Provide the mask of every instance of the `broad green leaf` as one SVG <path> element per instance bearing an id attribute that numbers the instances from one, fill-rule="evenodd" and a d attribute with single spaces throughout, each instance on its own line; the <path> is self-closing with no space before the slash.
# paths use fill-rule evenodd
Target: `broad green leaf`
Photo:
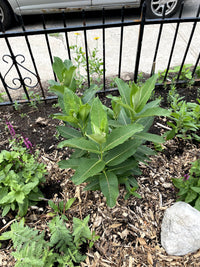
<path id="1" fill-rule="evenodd" d="M 125 108 L 121 108 L 118 118 L 118 122 L 123 125 L 127 125 L 131 123 L 131 120 L 127 115 L 124 109 Z"/>
<path id="2" fill-rule="evenodd" d="M 34 201 L 40 201 L 41 199 L 42 197 L 43 199 L 43 195 L 41 191 L 40 190 L 34 191 L 36 190 L 32 191 L 31 191 L 28 196 L 27 196 L 29 200 Z"/>
<path id="3" fill-rule="evenodd" d="M 189 190 L 186 196 L 185 201 L 187 203 L 189 203 L 196 199 L 197 195 L 197 193 L 191 190 Z"/>
<path id="4" fill-rule="evenodd" d="M 197 200 L 195 202 L 195 206 L 194 207 L 198 210 L 200 211 L 200 195 Z"/>
<path id="5" fill-rule="evenodd" d="M 115 129 L 114 129 L 108 137 L 103 150 L 106 151 L 110 150 L 115 147 L 123 143 L 137 132 L 139 132 L 143 130 L 143 126 L 139 124 L 135 123 L 133 124 L 127 125 L 123 127 Z"/>
<path id="6" fill-rule="evenodd" d="M 138 184 L 136 179 L 132 177 L 130 178 L 129 176 L 128 181 L 129 182 L 131 186 L 136 187 L 138 188 Z"/>
<path id="7" fill-rule="evenodd" d="M 71 209 L 70 208 L 76 199 L 77 198 L 70 198 L 67 202 L 65 206 L 65 210 Z"/>
<path id="8" fill-rule="evenodd" d="M 25 196 L 23 192 L 15 192 L 14 196 L 17 202 L 21 204 L 23 203 Z"/>
<path id="9" fill-rule="evenodd" d="M 8 188 L 7 187 L 3 187 L 1 188 L 0 189 L 0 199 L 3 199 L 8 193 Z"/>
<path id="10" fill-rule="evenodd" d="M 89 190 L 93 191 L 100 190 L 99 180 L 98 176 L 95 176 L 96 179 L 88 183 L 87 186 L 84 187 L 84 191 L 91 191 Z"/>
<path id="11" fill-rule="evenodd" d="M 80 118 L 84 124 L 85 123 L 86 123 L 89 116 L 90 110 L 91 108 L 89 104 L 87 103 L 85 104 L 81 104 L 78 112 L 78 118 Z"/>
<path id="12" fill-rule="evenodd" d="M 112 99 L 111 102 L 113 113 L 113 117 L 116 118 L 118 117 L 121 109 L 121 106 L 119 100 L 119 98 L 121 102 L 122 102 L 120 98 L 119 97 L 115 97 L 111 95 L 110 95 L 106 97 Z"/>
<path id="13" fill-rule="evenodd" d="M 64 64 L 62 60 L 58 57 L 54 57 L 53 69 L 57 76 L 60 82 L 62 82 L 63 78 L 62 76 L 62 72 L 64 68 Z"/>
<path id="14" fill-rule="evenodd" d="M 130 170 L 134 168 L 138 168 L 137 167 L 138 164 L 135 159 L 127 159 L 127 160 L 123 162 L 120 164 L 113 166 L 112 166 L 108 169 L 112 172 L 113 172 L 118 175 L 121 174 L 126 173 L 128 169 L 129 170 Z"/>
<path id="15" fill-rule="evenodd" d="M 127 83 L 126 83 L 122 80 L 118 78 L 116 78 L 115 81 L 117 85 L 119 92 L 122 98 L 122 101 L 129 106 L 130 106 L 130 99 L 131 89 Z"/>
<path id="16" fill-rule="evenodd" d="M 142 118 L 139 118 L 137 121 L 137 123 L 141 124 L 141 126 L 142 124 L 144 128 L 142 132 L 148 132 L 148 131 L 152 125 L 154 120 L 154 117 L 146 117 Z"/>
<path id="17" fill-rule="evenodd" d="M 98 97 L 94 99 L 90 112 L 91 123 L 92 129 L 93 134 L 100 134 L 101 132 L 106 133 L 108 132 L 108 125 L 107 114 L 103 107 L 102 103 L 101 102 Z"/>
<path id="18" fill-rule="evenodd" d="M 103 133 L 98 133 L 94 134 L 86 135 L 87 137 L 95 142 L 100 145 L 106 142 L 106 134 L 102 132 Z"/>
<path id="19" fill-rule="evenodd" d="M 71 138 L 80 137 L 82 136 L 80 132 L 77 130 L 76 130 L 73 128 L 65 126 L 58 126 L 57 129 L 60 135 L 65 138 L 69 139 Z"/>
<path id="20" fill-rule="evenodd" d="M 166 140 L 168 140 L 173 139 L 176 133 L 176 129 L 174 127 L 173 129 L 167 132 L 166 135 Z"/>
<path id="21" fill-rule="evenodd" d="M 56 84 L 50 87 L 50 91 L 54 92 L 55 94 L 62 98 L 64 94 L 65 86 L 64 85 Z"/>
<path id="22" fill-rule="evenodd" d="M 158 99 L 151 101 L 147 103 L 146 104 L 143 109 L 143 111 L 144 111 L 151 108 L 159 107 L 159 105 L 161 101 L 161 99 Z"/>
<path id="23" fill-rule="evenodd" d="M 3 210 L 1 216 L 4 217 L 7 215 L 10 210 L 11 206 L 9 203 L 7 206 L 6 204 L 3 208 Z"/>
<path id="24" fill-rule="evenodd" d="M 137 152 L 141 154 L 150 155 L 154 155 L 157 153 L 155 151 L 148 147 L 144 145 L 142 145 L 138 147 Z"/>
<path id="25" fill-rule="evenodd" d="M 91 87 L 87 90 L 85 90 L 83 95 L 82 102 L 85 103 L 90 103 L 95 96 L 96 93 L 98 89 L 99 89 L 97 85 L 91 85 Z"/>
<path id="26" fill-rule="evenodd" d="M 100 154 L 100 151 L 98 145 L 97 146 L 94 142 L 84 139 L 86 138 L 74 138 L 72 139 L 63 141 L 58 144 L 58 148 L 62 148 L 67 146 L 69 147 L 76 148 L 88 151 L 93 153 Z"/>
<path id="27" fill-rule="evenodd" d="M 180 178 L 172 178 L 172 181 L 175 187 L 179 189 L 183 188 L 184 184 L 183 186 L 183 180 Z"/>
<path id="28" fill-rule="evenodd" d="M 63 60 L 65 61 L 63 62 L 65 67 L 68 69 L 73 66 L 72 61 L 68 59 L 65 59 L 67 60 Z"/>
<path id="29" fill-rule="evenodd" d="M 81 104 L 81 99 L 73 92 L 69 89 L 67 88 L 65 88 L 63 99 L 64 101 L 64 106 L 66 114 L 67 115 L 72 115 L 70 111 L 72 110 L 76 115 L 78 112 L 79 108 L 82 103 Z"/>
<path id="30" fill-rule="evenodd" d="M 54 114 L 53 117 L 54 119 L 58 119 L 63 121 L 66 122 L 67 122 L 71 124 L 72 123 L 77 126 L 78 121 L 77 117 L 73 116 L 75 117 L 66 115 L 62 114 L 57 113 L 59 114 Z"/>
<path id="31" fill-rule="evenodd" d="M 114 173 L 107 171 L 109 172 L 104 172 L 100 175 L 99 180 L 100 187 L 102 192 L 106 198 L 106 201 L 109 207 L 113 207 L 116 205 L 116 201 L 118 197 L 119 193 L 118 185 L 118 181 L 117 177 Z"/>
<path id="32" fill-rule="evenodd" d="M 185 202 L 185 198 L 188 192 L 188 188 L 183 187 L 181 188 L 180 189 L 177 195 L 178 196 L 182 197 L 180 196 L 184 197 L 181 199 L 184 199 Z"/>
<path id="33" fill-rule="evenodd" d="M 22 204 L 19 203 L 19 212 L 18 210 L 19 216 L 23 217 L 27 212 L 29 204 L 29 202 L 27 198 L 24 199 Z"/>
<path id="34" fill-rule="evenodd" d="M 84 156 L 84 155 L 88 152 L 80 149 L 75 149 L 75 150 L 72 154 L 70 158 L 70 159 L 74 158 L 72 159 L 77 159 Z"/>
<path id="35" fill-rule="evenodd" d="M 153 75 L 152 77 L 147 80 L 143 86 L 139 89 L 136 94 L 132 96 L 133 107 L 135 107 L 135 111 L 138 113 L 142 111 L 142 110 L 145 106 L 151 95 L 153 90 L 154 90 L 155 84 L 157 79 L 157 75 Z"/>
<path id="36" fill-rule="evenodd" d="M 136 84 L 135 83 L 134 81 L 133 81 L 130 87 L 131 91 L 130 97 L 132 98 L 132 96 L 133 96 L 138 92 L 140 87 Z M 130 104 L 132 104 L 131 102 Z"/>
<path id="37" fill-rule="evenodd" d="M 200 187 L 191 187 L 192 190 L 198 193 L 200 193 Z"/>
<path id="38" fill-rule="evenodd" d="M 140 146 L 142 142 L 143 141 L 133 140 L 129 140 L 123 143 L 124 144 L 119 145 L 108 152 L 108 153 L 105 158 L 106 165 L 111 166 L 117 165 L 121 163 L 131 156 L 135 153 L 139 145 Z"/>
<path id="39" fill-rule="evenodd" d="M 10 192 L 5 196 L 1 199 L 0 200 L 0 204 L 11 203 L 16 200 L 15 199 L 14 193 L 16 193 L 12 191 Z"/>
<path id="40" fill-rule="evenodd" d="M 59 161 L 58 166 L 60 166 L 58 167 L 62 169 L 66 169 L 70 168 L 76 170 L 78 167 L 80 163 L 80 159 L 69 159 L 67 160 L 63 160 Z"/>
<path id="41" fill-rule="evenodd" d="M 128 117 L 131 117 L 133 112 L 134 113 L 135 113 L 131 106 L 126 103 L 119 97 L 109 95 L 109 96 L 106 97 L 112 99 L 112 106 L 118 109 L 118 112 L 113 112 L 116 113 L 117 116 L 119 112 L 120 111 L 119 106 L 125 107 L 124 108 L 126 111 L 128 115 Z M 117 103 L 118 105 L 117 107 L 116 104 L 114 106 L 114 102 Z"/>
<path id="42" fill-rule="evenodd" d="M 33 182 L 30 182 L 26 184 L 22 187 L 22 192 L 25 194 L 23 195 L 28 195 L 32 189 L 33 190 L 38 184 L 38 181 L 37 180 Z"/>
<path id="43" fill-rule="evenodd" d="M 63 77 L 62 84 L 63 84 L 69 88 L 71 89 L 75 89 L 72 87 L 74 87 L 73 85 L 74 79 L 76 68 L 75 66 L 72 66 L 68 69 L 64 68 L 62 71 L 62 79 Z"/>
<path id="44" fill-rule="evenodd" d="M 110 120 L 109 119 L 108 124 L 111 128 L 117 128 L 122 127 L 125 125 L 123 124 L 122 124 L 115 120 Z"/>
<path id="45" fill-rule="evenodd" d="M 72 181 L 77 185 L 82 183 L 86 181 L 86 179 L 99 173 L 103 170 L 105 166 L 105 162 L 101 160 L 97 159 L 82 159 L 80 162 L 79 166 L 75 173 L 76 174 L 72 177 Z"/>
<path id="46" fill-rule="evenodd" d="M 149 133 L 143 133 L 143 132 L 139 134 L 136 133 L 134 136 L 134 138 L 137 138 L 142 140 L 146 140 L 157 143 L 162 143 L 164 142 L 164 138 L 161 136 Z"/>
<path id="47" fill-rule="evenodd" d="M 135 117 L 136 118 L 150 117 L 153 116 L 168 116 L 172 113 L 170 111 L 159 107 L 154 107 L 156 108 L 151 108 L 144 111 L 143 110 L 139 113 L 136 114 Z"/>

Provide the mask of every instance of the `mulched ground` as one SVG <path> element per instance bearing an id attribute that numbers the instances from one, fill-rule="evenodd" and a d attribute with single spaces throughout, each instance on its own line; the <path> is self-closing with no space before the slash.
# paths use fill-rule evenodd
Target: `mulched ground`
<path id="1" fill-rule="evenodd" d="M 90 227 L 101 237 L 94 245 L 93 249 L 87 249 L 87 259 L 81 266 L 95 267 L 98 266 L 109 266 L 128 267 L 135 266 L 139 267 L 146 266 L 154 266 L 158 267 L 165 266 L 200 266 L 200 251 L 180 257 L 174 256 L 168 256 L 161 245 L 160 238 L 160 229 L 164 211 L 176 201 L 176 193 L 171 181 L 171 177 L 181 177 L 190 169 L 190 163 L 200 156 L 200 149 L 199 144 L 194 144 L 188 141 L 181 141 L 177 139 L 169 141 L 164 144 L 164 150 L 156 155 L 151 157 L 151 161 L 145 165 L 141 164 L 142 175 L 136 178 L 139 184 L 138 193 L 143 197 L 139 199 L 131 197 L 127 200 L 124 200 L 125 191 L 123 187 L 120 188 L 120 195 L 116 206 L 112 209 L 107 207 L 104 196 L 99 192 L 87 192 L 83 191 L 84 185 L 74 186 L 70 179 L 73 173 L 72 169 L 64 170 L 59 169 L 57 164 L 60 159 L 64 159 L 68 157 L 70 153 L 70 149 L 57 149 L 57 145 L 59 141 L 56 136 L 56 126 L 60 123 L 49 116 L 58 111 L 52 107 L 53 102 L 45 104 L 41 104 L 35 109 L 27 105 L 22 106 L 20 110 L 16 111 L 11 107 L 0 107 L 0 149 L 4 149 L 8 148 L 8 140 L 10 136 L 5 128 L 5 119 L 9 120 L 14 127 L 17 133 L 23 133 L 40 151 L 40 161 L 44 162 L 47 166 L 48 173 L 43 191 L 46 200 L 39 203 L 37 207 L 30 208 L 26 216 L 26 222 L 30 227 L 34 227 L 40 230 L 46 229 L 46 224 L 50 219 L 47 214 L 51 210 L 48 206 L 47 199 L 53 199 L 56 201 L 76 197 L 77 199 L 70 210 L 65 214 L 71 222 L 73 217 L 83 218 L 90 214 Z M 10 254 L 12 250 L 11 246 L 11 242 L 3 242 L 0 251 L 0 266 L 14 266 L 14 260 Z M 14 214 L 9 214 L 4 218 L 1 217 L 0 226 L 0 233 L 8 229 L 11 221 L 15 219 Z M 165 130 L 155 121 L 154 126 L 150 131 L 157 132 L 162 132 Z M 194 87 L 193 92 L 196 92 Z M 163 125 L 167 122 L 162 122 Z"/>

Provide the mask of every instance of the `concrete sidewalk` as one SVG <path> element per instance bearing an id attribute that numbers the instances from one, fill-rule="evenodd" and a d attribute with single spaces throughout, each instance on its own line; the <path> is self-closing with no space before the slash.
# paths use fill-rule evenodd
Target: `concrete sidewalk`
<path id="1" fill-rule="evenodd" d="M 42 83 L 54 78 L 45 38 L 45 36 L 39 35 L 41 36 L 30 36 L 28 37 Z M 118 74 L 120 43 L 120 28 L 109 28 L 105 32 L 106 77 Z M 133 73 L 135 68 L 135 62 L 138 39 L 139 26 L 129 26 L 124 28 L 124 36 L 121 73 Z M 146 73 L 150 73 L 152 65 L 159 29 L 159 25 L 150 25 L 145 26 L 139 70 Z M 20 63 L 19 68 L 24 78 L 29 76 L 32 80 L 32 85 L 34 85 L 35 79 L 34 75 L 27 70 L 27 69 L 34 73 L 35 73 L 31 58 L 24 37 L 17 37 L 13 38 L 8 38 L 13 49 L 15 55 L 22 55 L 25 57 L 19 56 L 17 58 L 18 63 Z M 157 57 L 156 66 L 156 72 L 160 70 L 164 70 L 167 66 L 175 31 L 176 24 L 166 24 L 164 25 Z M 181 23 L 173 56 L 171 67 L 180 65 L 182 61 L 190 35 L 193 23 Z M 0 69 L 3 76 L 5 76 L 5 81 L 10 86 L 14 88 L 13 81 L 18 84 L 17 80 L 12 80 L 18 76 L 15 69 L 12 65 L 11 59 L 5 54 L 10 55 L 6 44 L 4 40 L 0 38 Z M 66 60 L 68 56 L 64 33 L 58 35 L 49 35 L 49 39 L 52 52 L 52 55 Z M 188 64 L 195 64 L 200 51 L 200 25 L 197 24 L 190 48 L 185 63 Z M 88 44 L 89 48 L 89 54 L 96 47 L 98 46 L 99 53 L 98 54 L 99 58 L 103 58 L 102 49 L 102 29 L 87 31 Z M 74 33 L 69 33 L 70 46 L 76 44 L 84 48 L 84 36 L 82 31 L 79 36 Z M 1 91 L 4 90 L 2 84 L 0 84 Z M 95 36 L 100 38 L 98 40 L 94 40 Z M 2 56 L 7 62 L 2 61 Z M 26 79 L 27 84 L 30 80 Z"/>

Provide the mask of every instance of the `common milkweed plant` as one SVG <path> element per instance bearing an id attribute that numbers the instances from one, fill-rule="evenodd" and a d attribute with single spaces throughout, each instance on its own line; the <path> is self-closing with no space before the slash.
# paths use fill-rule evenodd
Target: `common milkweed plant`
<path id="1" fill-rule="evenodd" d="M 62 120 L 66 125 L 57 127 L 58 132 L 66 139 L 58 144 L 58 148 L 71 147 L 74 151 L 69 159 L 59 161 L 59 168 L 71 168 L 75 170 L 72 180 L 76 186 L 82 183 L 87 183 L 85 190 L 101 190 L 106 198 L 108 206 L 114 207 L 119 194 L 119 184 L 125 184 L 127 191 L 126 198 L 130 195 L 140 196 L 136 192 L 138 185 L 133 175 L 139 173 L 138 163 L 142 160 L 146 159 L 148 155 L 154 152 L 143 144 L 146 140 L 158 143 L 162 143 L 164 138 L 147 132 L 153 122 L 154 116 L 164 116 L 169 115 L 168 111 L 159 107 L 159 99 L 148 103 L 148 101 L 154 88 L 157 76 L 153 76 L 141 87 L 134 83 L 128 84 L 117 78 L 115 81 L 118 87 L 120 95 L 118 97 L 110 96 L 112 104 L 112 109 L 102 104 L 98 97 L 95 97 L 96 90 L 99 89 L 94 86 L 87 90 L 80 97 L 76 94 L 75 68 L 69 60 L 63 61 L 55 56 L 54 61 L 53 68 L 60 82 L 50 81 L 50 90 L 57 93 L 62 113 L 54 114 L 54 118 Z"/>

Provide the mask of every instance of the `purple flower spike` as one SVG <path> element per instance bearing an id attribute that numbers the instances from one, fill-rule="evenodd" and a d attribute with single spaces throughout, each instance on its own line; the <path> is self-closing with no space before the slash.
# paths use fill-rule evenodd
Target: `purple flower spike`
<path id="1" fill-rule="evenodd" d="M 15 137 L 16 134 L 14 129 L 12 125 L 9 121 L 6 121 L 6 125 L 7 125 L 10 133 L 12 137 Z"/>
<path id="2" fill-rule="evenodd" d="M 33 147 L 31 142 L 30 142 L 28 138 L 25 138 L 23 135 L 24 143 L 26 145 L 27 149 L 31 149 Z"/>
<path id="3" fill-rule="evenodd" d="M 22 133 L 23 141 L 27 149 L 32 153 L 33 144 L 32 146 L 32 144 L 26 136 L 25 138 L 23 134 Z"/>
<path id="4" fill-rule="evenodd" d="M 190 176 L 188 175 L 190 174 L 185 174 L 184 176 L 184 180 L 188 180 Z"/>

